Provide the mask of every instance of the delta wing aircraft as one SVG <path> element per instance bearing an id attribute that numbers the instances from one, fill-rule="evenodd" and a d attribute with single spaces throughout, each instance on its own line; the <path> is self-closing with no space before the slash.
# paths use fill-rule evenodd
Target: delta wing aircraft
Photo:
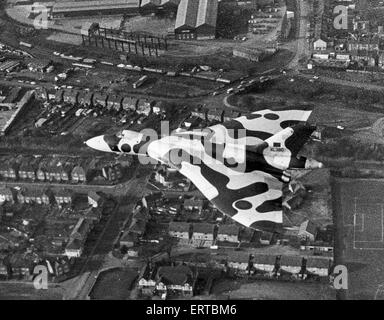
<path id="1" fill-rule="evenodd" d="M 114 135 L 105 135 L 92 138 L 85 142 L 88 146 L 99 151 L 131 154 L 150 158 L 175 169 L 192 181 L 197 188 L 223 213 L 244 226 L 259 230 L 280 230 L 283 222 L 282 201 L 282 185 L 292 181 L 288 169 L 314 169 L 322 167 L 322 163 L 297 155 L 316 128 L 306 123 L 312 111 L 296 109 L 275 111 L 266 109 L 200 130 L 178 131 L 166 136 L 153 138 L 143 133 L 126 130 Z"/>

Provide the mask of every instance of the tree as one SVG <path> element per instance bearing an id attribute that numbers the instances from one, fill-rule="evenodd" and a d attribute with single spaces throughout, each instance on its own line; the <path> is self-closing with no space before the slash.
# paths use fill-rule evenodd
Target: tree
<path id="1" fill-rule="evenodd" d="M 121 254 L 126 255 L 128 253 L 128 249 L 127 246 L 123 245 L 120 249 Z"/>

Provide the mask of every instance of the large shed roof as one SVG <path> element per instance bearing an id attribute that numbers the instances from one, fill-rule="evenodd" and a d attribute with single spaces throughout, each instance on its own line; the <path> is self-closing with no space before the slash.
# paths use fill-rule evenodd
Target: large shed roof
<path id="1" fill-rule="evenodd" d="M 196 27 L 196 23 L 199 7 L 200 1 L 198 0 L 181 0 L 180 4 L 179 5 L 177 14 L 175 27 L 176 29 L 185 26 L 192 28 Z"/>
<path id="2" fill-rule="evenodd" d="M 140 0 L 96 0 L 92 1 L 88 0 L 89 1 L 61 1 L 54 4 L 52 11 L 53 13 L 58 12 L 86 11 L 90 10 L 94 11 L 95 10 L 100 10 L 120 8 L 124 9 L 125 8 L 139 8 L 140 4 Z"/>
<path id="3" fill-rule="evenodd" d="M 199 6 L 196 24 L 196 28 L 203 25 L 216 26 L 218 9 L 218 1 L 216 0 L 200 0 L 199 2 Z"/>

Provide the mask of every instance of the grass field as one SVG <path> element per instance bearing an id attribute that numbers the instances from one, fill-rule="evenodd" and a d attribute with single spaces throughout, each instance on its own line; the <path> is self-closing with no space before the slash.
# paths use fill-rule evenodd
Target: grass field
<path id="1" fill-rule="evenodd" d="M 137 275 L 135 271 L 128 269 L 113 269 L 100 274 L 98 279 L 90 294 L 91 299 L 100 300 L 125 300 L 129 298 L 131 286 Z"/>
<path id="2" fill-rule="evenodd" d="M 256 281 L 248 284 L 245 280 L 220 280 L 215 282 L 212 289 L 212 293 L 221 297 L 226 297 L 235 300 L 241 299 L 262 300 L 333 300 L 335 297 L 334 291 L 328 286 L 324 284 L 310 283 L 296 283 L 272 281 Z"/>
<path id="3" fill-rule="evenodd" d="M 48 38 L 47 36 L 47 40 L 52 41 L 60 42 L 72 45 L 81 45 L 82 43 L 82 39 L 80 35 L 77 35 L 60 32 L 53 32 Z"/>
<path id="4" fill-rule="evenodd" d="M 36 290 L 33 286 L 32 282 L 30 283 L 14 283 L 10 282 L 8 283 L 2 282 L 0 285 L 0 300 L 15 300 L 13 299 L 22 300 L 61 300 L 63 297 L 63 290 L 59 287 L 49 287 L 48 290 Z"/>
<path id="5" fill-rule="evenodd" d="M 332 178 L 333 210 L 335 220 L 337 228 L 337 236 L 335 250 L 335 261 L 346 265 L 349 272 L 349 287 L 346 293 L 347 299 L 375 299 L 380 295 L 382 284 L 384 284 L 384 240 L 383 236 L 384 230 L 384 180 L 378 180 L 340 179 Z"/>
<path id="6" fill-rule="evenodd" d="M 170 30 L 173 31 L 175 24 L 175 19 L 167 18 L 160 19 L 156 17 L 148 16 L 137 16 L 128 19 L 124 21 L 122 29 L 129 32 L 139 32 L 153 35 L 158 36 L 166 36 Z"/>

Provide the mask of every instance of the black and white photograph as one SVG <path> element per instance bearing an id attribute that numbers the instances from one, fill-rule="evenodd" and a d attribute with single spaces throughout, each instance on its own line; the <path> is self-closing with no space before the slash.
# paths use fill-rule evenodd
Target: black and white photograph
<path id="1" fill-rule="evenodd" d="M 139 318 L 190 319 L 195 316 L 246 317 L 249 301 L 384 300 L 384 1 L 374 0 L 0 0 L 0 301 L 116 300 L 138 309 Z"/>

